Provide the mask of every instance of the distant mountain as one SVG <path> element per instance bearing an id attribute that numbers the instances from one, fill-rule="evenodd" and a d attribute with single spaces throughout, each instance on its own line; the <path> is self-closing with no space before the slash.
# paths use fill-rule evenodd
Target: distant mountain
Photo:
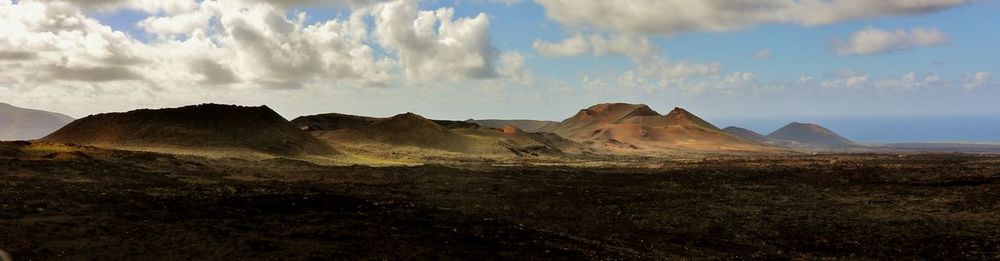
<path id="1" fill-rule="evenodd" d="M 230 105 L 204 104 L 177 108 L 149 110 L 145 109 L 121 113 L 111 113 L 92 115 L 75 121 L 42 139 L 42 141 L 72 143 L 102 147 L 136 149 L 151 148 L 213 150 L 248 150 L 280 155 L 327 154 L 336 153 L 333 148 L 298 128 L 266 106 L 248 107 Z"/>
<path id="2" fill-rule="evenodd" d="M 502 128 L 506 126 L 513 126 L 527 132 L 532 132 L 547 131 L 559 123 L 552 121 L 528 120 L 499 120 L 495 119 L 477 120 L 470 119 L 465 121 L 468 122 L 475 123 L 485 127 L 494 128 Z"/>
<path id="3" fill-rule="evenodd" d="M 742 138 L 746 140 L 758 142 L 763 143 L 769 141 L 770 139 L 763 135 L 751 130 L 738 127 L 734 126 L 730 126 L 723 129 L 723 131 L 735 136 Z"/>
<path id="4" fill-rule="evenodd" d="M 556 135 L 544 135 L 503 128 L 486 128 L 472 122 L 458 121 L 430 120 L 414 113 L 406 113 L 387 118 L 379 118 L 332 113 L 299 117 L 291 121 L 298 127 L 309 132 L 330 144 L 350 145 L 381 144 L 392 146 L 410 146 L 419 148 L 477 154 L 514 153 L 519 155 L 545 153 L 577 153 L 581 151 L 579 144 L 561 138 Z"/>
<path id="5" fill-rule="evenodd" d="M 854 142 L 843 137 L 826 128 L 816 124 L 793 122 L 767 135 L 767 138 L 788 141 L 793 141 L 807 146 L 825 148 L 841 149 L 854 147 L 858 146 Z"/>
<path id="6" fill-rule="evenodd" d="M 728 150 L 750 150 L 763 149 L 758 145 L 744 140 L 724 132 L 715 126 L 682 108 L 676 108 L 666 115 L 662 115 L 644 104 L 604 103 L 580 110 L 577 114 L 551 127 L 549 131 L 576 141 L 586 143 L 613 150 L 694 150 L 705 151 Z"/>
<path id="7" fill-rule="evenodd" d="M 21 108 L 4 103 L 0 103 L 0 140 L 30 140 L 40 138 L 45 136 L 73 121 L 74 119 L 68 116 L 62 114 L 37 110 Z"/>

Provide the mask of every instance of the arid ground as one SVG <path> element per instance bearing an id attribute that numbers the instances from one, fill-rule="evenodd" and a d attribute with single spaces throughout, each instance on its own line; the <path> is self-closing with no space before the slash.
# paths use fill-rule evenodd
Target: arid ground
<path id="1" fill-rule="evenodd" d="M 492 166 L 472 163 L 399 167 L 324 166 L 288 159 L 254 161 L 80 148 L 7 149 L 0 163 L 0 246 L 18 260 L 75 259 L 449 259 L 660 259 L 673 257 L 812 258 L 897 258 L 1000 259 L 1000 157 L 962 154 L 889 155 L 878 154 L 711 157 L 690 160 L 634 159 L 648 166 L 651 161 L 661 161 L 656 168 L 540 166 Z"/>

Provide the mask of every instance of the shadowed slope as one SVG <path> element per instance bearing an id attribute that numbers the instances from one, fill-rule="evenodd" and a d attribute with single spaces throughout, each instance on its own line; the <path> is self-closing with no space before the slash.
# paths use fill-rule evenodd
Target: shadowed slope
<path id="1" fill-rule="evenodd" d="M 509 125 L 516 127 L 527 132 L 547 132 L 559 123 L 552 121 L 528 120 L 499 120 L 495 119 L 477 120 L 470 119 L 465 122 L 475 123 L 485 127 L 494 128 L 502 128 Z"/>
<path id="2" fill-rule="evenodd" d="M 320 133 L 320 137 L 325 140 L 340 142 L 374 141 L 394 145 L 405 145 L 459 152 L 469 151 L 472 147 L 471 140 L 463 135 L 454 132 L 438 124 L 419 115 L 411 113 L 400 114 L 389 118 L 377 118 L 334 113 L 298 117 L 291 122 L 303 130 Z"/>
<path id="3" fill-rule="evenodd" d="M 582 145 L 573 141 L 564 139 L 554 134 L 524 132 L 515 127 L 503 128 L 487 128 L 472 122 L 460 121 L 430 120 L 413 113 L 400 114 L 389 118 L 377 118 L 333 113 L 299 117 L 292 121 L 297 127 L 310 132 L 328 143 L 346 145 L 382 144 L 391 146 L 410 146 L 420 148 L 472 154 L 491 154 L 495 155 L 513 153 L 518 155 L 546 153 L 582 153 Z"/>
<path id="4" fill-rule="evenodd" d="M 855 143 L 819 125 L 806 123 L 793 122 L 770 134 L 766 137 L 773 139 L 792 141 L 811 146 L 827 148 L 848 148 L 857 146 Z"/>
<path id="5" fill-rule="evenodd" d="M 243 149 L 281 155 L 320 154 L 330 154 L 335 152 L 332 148 L 305 132 L 297 128 L 267 106 L 247 107 L 230 105 L 204 104 L 184 107 L 152 110 L 144 109 L 121 113 L 111 113 L 92 115 L 73 122 L 61 129 L 42 139 L 43 141 L 72 143 L 115 148 L 174 148 L 211 150 L 218 149 Z"/>
<path id="6" fill-rule="evenodd" d="M 45 136 L 73 121 L 73 118 L 62 114 L 16 107 L 5 103 L 0 103 L 0 140 L 28 140 L 40 138 Z"/>
<path id="7" fill-rule="evenodd" d="M 723 129 L 723 131 L 735 136 L 742 138 L 746 140 L 764 143 L 770 140 L 770 139 L 763 135 L 751 130 L 738 127 L 734 126 L 730 126 Z"/>

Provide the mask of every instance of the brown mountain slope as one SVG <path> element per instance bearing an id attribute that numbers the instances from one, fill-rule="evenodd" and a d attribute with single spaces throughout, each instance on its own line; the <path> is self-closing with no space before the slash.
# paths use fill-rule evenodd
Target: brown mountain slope
<path id="1" fill-rule="evenodd" d="M 658 116 L 660 115 L 647 106 L 642 104 L 607 103 L 592 106 L 586 109 L 582 109 L 575 115 L 551 127 L 548 131 L 572 139 L 585 139 L 590 136 L 595 132 L 618 123 L 631 116 Z"/>
<path id="2" fill-rule="evenodd" d="M 757 144 L 743 140 L 724 132 L 712 124 L 681 108 L 676 108 L 666 115 L 661 115 L 647 106 L 640 104 L 607 103 L 593 106 L 582 110 L 572 117 L 556 125 L 552 130 L 555 133 L 573 140 L 613 150 L 643 150 L 647 151 L 680 150 L 714 151 L 721 150 L 758 150 L 763 148 Z"/>
<path id="3" fill-rule="evenodd" d="M 766 137 L 773 139 L 792 141 L 797 142 L 804 145 L 825 148 L 849 148 L 858 146 L 855 143 L 819 125 L 806 123 L 793 122 L 770 134 Z"/>
<path id="4" fill-rule="evenodd" d="M 73 121 L 74 119 L 66 115 L 38 110 L 28 109 L 16 107 L 5 103 L 0 103 L 0 140 L 28 140 L 40 138 L 45 136 Z"/>
<path id="5" fill-rule="evenodd" d="M 325 154 L 333 154 L 335 150 L 307 133 L 297 128 L 267 106 L 248 107 L 229 105 L 205 104 L 177 108 L 149 110 L 145 109 L 121 113 L 111 113 L 92 115 L 75 121 L 42 139 L 42 141 L 71 143 L 114 148 L 174 148 L 208 150 L 248 150 L 280 155 Z"/>
<path id="6" fill-rule="evenodd" d="M 502 120 L 494 119 L 478 120 L 468 119 L 467 122 L 475 123 L 485 127 L 494 128 L 502 128 L 509 125 L 520 129 L 527 132 L 539 132 L 541 131 L 546 132 L 559 123 L 552 121 L 528 120 Z"/>

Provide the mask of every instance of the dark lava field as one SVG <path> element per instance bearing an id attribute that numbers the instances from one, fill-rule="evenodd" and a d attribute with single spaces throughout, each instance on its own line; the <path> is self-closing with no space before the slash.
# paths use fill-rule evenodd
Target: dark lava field
<path id="1" fill-rule="evenodd" d="M 700 258 L 1000 259 L 1000 157 L 962 154 L 834 154 L 762 157 L 713 157 L 687 161 L 664 161 L 660 169 L 540 166 L 504 167 L 470 164 L 397 167 L 323 166 L 287 158 L 258 161 L 101 150 L 91 148 L 43 153 L 22 152 L 9 148 L 0 155 L 0 247 L 18 260 L 84 259 L 273 259 L 289 260 L 312 259 L 635 259 Z"/>

